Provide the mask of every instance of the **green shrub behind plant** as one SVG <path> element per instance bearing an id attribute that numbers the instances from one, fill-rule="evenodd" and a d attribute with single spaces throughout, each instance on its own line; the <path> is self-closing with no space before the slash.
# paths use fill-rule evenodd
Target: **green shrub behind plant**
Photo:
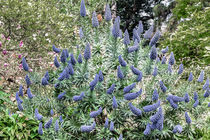
<path id="1" fill-rule="evenodd" d="M 174 13 L 173 19 L 179 21 L 181 21 L 173 32 L 168 32 L 164 35 L 164 39 L 160 42 L 160 46 L 163 47 L 169 46 L 170 50 L 174 52 L 175 54 L 176 59 L 179 59 L 181 63 L 182 62 L 187 65 L 192 64 L 208 65 L 210 62 L 210 47 L 209 26 L 210 10 L 208 7 L 204 7 L 202 2 L 194 1 L 186 0 L 188 1 L 178 1 L 177 7 L 173 10 L 173 15 Z M 169 26 L 173 26 L 175 25 L 171 25 Z"/>

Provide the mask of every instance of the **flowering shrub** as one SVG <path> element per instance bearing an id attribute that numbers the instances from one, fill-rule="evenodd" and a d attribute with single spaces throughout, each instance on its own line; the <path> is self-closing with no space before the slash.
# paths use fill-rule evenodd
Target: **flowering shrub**
<path id="1" fill-rule="evenodd" d="M 160 61 L 157 54 L 167 54 L 167 48 L 162 51 L 155 47 L 161 34 L 158 30 L 152 38 L 153 26 L 143 34 L 144 31 L 134 30 L 135 35 L 131 41 L 126 30 L 124 36 L 120 28 L 120 18 L 116 17 L 112 26 L 108 17 L 100 23 L 97 19 L 95 11 L 88 17 L 85 6 L 85 1 L 81 0 L 80 18 L 81 22 L 77 31 L 82 34 L 78 35 L 80 45 L 74 49 L 60 49 L 56 46 L 52 46 L 52 50 L 57 53 L 54 60 L 56 70 L 51 70 L 35 79 L 31 72 L 26 69 L 29 67 L 27 59 L 22 61 L 26 75 L 26 85 L 27 95 L 22 96 L 22 87 L 16 97 L 18 109 L 25 114 L 33 116 L 39 123 L 37 131 L 41 139 L 135 139 L 197 139 L 204 136 L 206 132 L 208 116 L 205 115 L 208 107 L 209 85 L 209 79 L 204 83 L 205 76 L 203 70 L 198 83 L 192 73 L 184 79 L 190 78 L 180 85 L 178 80 L 184 77 L 184 64 L 176 68 L 173 52 L 170 53 L 170 58 L 165 57 Z M 106 11 L 106 16 L 109 16 L 110 11 Z M 92 23 L 92 26 L 88 26 L 87 22 Z M 199 88 L 204 84 L 204 89 Z M 203 118 L 202 122 L 199 118 Z M 110 10 L 110 8 L 105 9 Z"/>

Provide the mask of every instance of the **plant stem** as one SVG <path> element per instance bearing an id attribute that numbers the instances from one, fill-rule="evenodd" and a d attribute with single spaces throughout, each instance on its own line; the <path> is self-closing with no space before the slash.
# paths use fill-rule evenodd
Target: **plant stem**
<path id="1" fill-rule="evenodd" d="M 153 68 L 151 66 L 153 61 L 150 59 L 146 68 L 146 72 L 148 76 L 151 72 L 151 68 Z"/>
<path id="2" fill-rule="evenodd" d="M 86 73 L 88 63 L 87 62 L 89 61 L 85 60 L 85 63 L 83 69 L 83 74 L 85 74 L 85 71 Z"/>
<path id="3" fill-rule="evenodd" d="M 113 51 L 114 59 L 116 59 L 117 46 L 117 38 L 114 38 L 114 44 L 113 48 L 114 50 Z"/>
<path id="4" fill-rule="evenodd" d="M 135 51 L 134 60 L 134 66 L 137 67 L 138 61 L 138 51 Z"/>
<path id="5" fill-rule="evenodd" d="M 124 55 L 124 59 L 127 60 L 129 59 L 127 59 L 128 55 L 128 47 L 129 46 L 125 45 Z"/>

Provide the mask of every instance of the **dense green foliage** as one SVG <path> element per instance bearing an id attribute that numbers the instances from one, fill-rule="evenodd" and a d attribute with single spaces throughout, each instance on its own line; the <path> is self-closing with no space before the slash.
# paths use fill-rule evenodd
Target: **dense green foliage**
<path id="1" fill-rule="evenodd" d="M 20 140 L 23 139 L 31 139 L 35 140 L 39 139 L 37 132 L 38 124 L 38 122 L 34 120 L 31 116 L 26 116 L 22 114 L 7 114 L 6 110 L 5 112 L 4 110 L 2 113 L 1 111 L 0 124 L 0 139 Z"/>
<path id="2" fill-rule="evenodd" d="M 170 50 L 171 50 L 175 53 L 175 57 L 185 64 L 189 65 L 194 63 L 202 65 L 208 65 L 210 62 L 210 48 L 209 46 L 210 42 L 209 33 L 210 35 L 209 28 L 210 10 L 205 1 L 201 2 L 198 0 L 177 0 L 177 4 L 175 8 L 173 10 L 173 16 L 171 20 L 171 25 L 169 25 L 169 28 L 176 28 L 175 30 L 171 32 L 167 32 L 163 38 L 164 38 L 160 46 L 162 47 L 169 46 Z M 175 22 L 180 22 L 178 25 L 173 23 L 177 23 Z"/>
<path id="3" fill-rule="evenodd" d="M 26 0 L 28 1 L 10 0 L 5 1 L 1 1 L 1 7 L 0 20 L 2 23 L 0 30 L 5 36 L 6 38 L 9 37 L 13 40 L 18 41 L 18 42 L 22 40 L 27 47 L 26 49 L 35 50 L 42 49 L 40 50 L 46 49 L 46 45 L 50 43 L 58 44 L 62 43 L 62 45 L 67 45 L 70 37 L 71 37 L 73 32 L 72 29 L 72 24 L 68 24 L 69 22 L 73 22 L 73 18 L 69 15 L 65 15 L 60 13 L 58 8 L 54 6 L 58 2 L 49 0 L 42 1 Z"/>
<path id="4" fill-rule="evenodd" d="M 40 50 L 41 51 L 49 49 L 49 44 L 53 44 L 58 45 L 65 47 L 70 46 L 70 44 L 75 44 L 74 40 L 75 35 L 74 31 L 75 25 L 78 21 L 78 17 L 75 17 L 76 14 L 79 14 L 79 8 L 80 1 L 76 0 L 58 1 L 56 0 L 40 0 L 36 1 L 32 0 L 24 0 L 20 2 L 19 0 L 5 0 L 0 2 L 0 20 L 1 22 L 0 31 L 5 37 L 17 42 L 23 41 L 23 43 L 28 47 L 24 48 L 27 50 L 34 51 Z M 100 0 L 94 1 L 96 0 L 89 0 L 87 6 L 87 7 L 98 7 L 99 10 L 102 10 L 103 7 L 99 6 L 104 3 Z M 91 8 L 88 11 L 88 13 L 93 13 Z M 12 48 L 7 50 L 13 50 Z"/>

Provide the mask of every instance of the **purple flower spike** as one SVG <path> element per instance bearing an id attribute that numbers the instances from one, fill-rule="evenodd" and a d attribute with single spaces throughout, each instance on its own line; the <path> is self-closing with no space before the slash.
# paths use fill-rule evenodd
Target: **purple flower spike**
<path id="1" fill-rule="evenodd" d="M 102 107 L 100 107 L 97 111 L 93 111 L 90 113 L 90 117 L 93 118 L 94 118 L 101 114 L 102 112 Z"/>
<path id="2" fill-rule="evenodd" d="M 99 82 L 102 82 L 104 79 L 102 71 L 100 69 L 98 76 L 99 74 Z"/>
<path id="3" fill-rule="evenodd" d="M 59 120 L 60 124 L 61 123 L 63 122 L 62 115 L 60 115 Z"/>
<path id="4" fill-rule="evenodd" d="M 184 100 L 186 103 L 189 102 L 190 98 L 189 100 L 189 96 L 187 92 L 184 97 Z"/>
<path id="5" fill-rule="evenodd" d="M 48 72 L 47 70 L 44 76 L 47 80 L 48 82 L 50 78 L 50 77 Z"/>
<path id="6" fill-rule="evenodd" d="M 159 63 L 160 62 L 160 58 L 158 57 L 157 56 L 156 63 Z"/>
<path id="7" fill-rule="evenodd" d="M 175 102 L 181 102 L 185 100 L 183 97 L 181 97 L 173 95 L 168 95 L 167 100 L 171 99 Z"/>
<path id="8" fill-rule="evenodd" d="M 75 95 L 74 97 L 73 95 L 73 100 L 76 102 L 81 101 L 85 95 L 85 93 L 83 91 L 79 96 Z"/>
<path id="9" fill-rule="evenodd" d="M 123 41 L 124 45 L 129 45 L 130 43 L 130 39 L 129 34 L 127 30 L 127 28 L 124 33 L 124 40 Z"/>
<path id="10" fill-rule="evenodd" d="M 131 102 L 128 104 L 130 109 L 133 114 L 137 116 L 141 116 L 142 115 L 142 111 L 134 106 L 133 106 Z"/>
<path id="11" fill-rule="evenodd" d="M 66 58 L 67 58 L 65 49 L 64 49 L 61 54 L 60 59 L 61 62 L 64 63 L 66 62 Z"/>
<path id="12" fill-rule="evenodd" d="M 204 78 L 204 71 L 202 70 L 197 81 L 201 83 L 203 82 Z"/>
<path id="13" fill-rule="evenodd" d="M 74 75 L 74 71 L 73 67 L 71 63 L 69 63 L 68 66 L 69 73 L 70 75 Z"/>
<path id="14" fill-rule="evenodd" d="M 126 67 L 127 63 L 125 61 L 122 57 L 121 54 L 118 58 L 119 62 L 122 67 Z"/>
<path id="15" fill-rule="evenodd" d="M 57 68 L 61 67 L 60 66 L 60 63 L 58 61 L 56 56 L 55 55 L 54 64 L 56 67 Z"/>
<path id="16" fill-rule="evenodd" d="M 139 92 L 132 93 L 128 93 L 124 95 L 124 99 L 129 101 L 132 100 L 136 99 L 142 92 L 142 90 L 141 88 Z"/>
<path id="17" fill-rule="evenodd" d="M 38 131 L 39 135 L 43 135 L 42 122 L 39 123 L 39 127 Z"/>
<path id="18" fill-rule="evenodd" d="M 75 65 L 77 63 L 75 58 L 74 57 L 73 53 L 71 53 L 70 56 L 70 61 L 67 63 L 72 63 L 70 64 Z"/>
<path id="19" fill-rule="evenodd" d="M 19 96 L 22 96 L 23 98 L 23 87 L 24 86 L 20 85 L 19 90 Z"/>
<path id="20" fill-rule="evenodd" d="M 198 106 L 199 104 L 199 99 L 198 101 L 197 99 L 193 105 L 194 108 Z"/>
<path id="21" fill-rule="evenodd" d="M 121 133 L 118 139 L 119 140 L 123 140 L 123 135 Z"/>
<path id="22" fill-rule="evenodd" d="M 140 42 L 140 38 L 138 34 L 136 29 L 134 27 L 133 32 L 133 38 L 134 42 L 135 40 L 139 43 Z"/>
<path id="23" fill-rule="evenodd" d="M 42 124 L 42 122 L 39 123 L 39 127 L 38 131 L 39 135 L 43 135 Z"/>
<path id="24" fill-rule="evenodd" d="M 25 79 L 27 86 L 28 87 L 32 84 L 30 79 L 28 75 L 27 76 L 26 74 Z"/>
<path id="25" fill-rule="evenodd" d="M 151 25 L 149 29 L 145 32 L 144 37 L 144 39 L 148 40 L 149 39 L 153 36 L 152 35 L 154 29 L 154 25 Z"/>
<path id="26" fill-rule="evenodd" d="M 84 17 L 86 16 L 86 11 L 85 4 L 84 0 L 81 0 L 80 13 L 81 16 Z"/>
<path id="27" fill-rule="evenodd" d="M 182 64 L 180 64 L 179 67 L 178 74 L 181 74 L 182 73 L 184 69 L 184 65 Z"/>
<path id="28" fill-rule="evenodd" d="M 120 70 L 120 66 L 118 66 L 117 69 L 117 77 L 122 80 L 123 78 L 124 80 L 124 75 L 121 69 Z"/>
<path id="29" fill-rule="evenodd" d="M 29 67 L 26 61 L 25 57 L 23 57 L 22 60 L 22 64 L 23 68 L 25 71 L 29 71 Z"/>
<path id="30" fill-rule="evenodd" d="M 54 44 L 52 47 L 54 52 L 56 53 L 60 53 L 60 49 L 56 48 Z"/>
<path id="31" fill-rule="evenodd" d="M 52 120 L 54 119 L 50 118 L 51 119 L 47 122 L 46 122 L 44 127 L 46 128 L 44 129 L 49 129 L 52 123 Z"/>
<path id="32" fill-rule="evenodd" d="M 159 83 L 161 90 L 165 93 L 167 89 L 167 88 L 161 80 Z"/>
<path id="33" fill-rule="evenodd" d="M 209 77 L 208 77 L 204 85 L 203 86 L 203 90 L 207 90 L 208 89 L 210 84 L 209 79 Z"/>
<path id="34" fill-rule="evenodd" d="M 140 82 L 141 81 L 143 76 L 142 72 L 141 72 L 136 79 L 136 82 Z"/>
<path id="35" fill-rule="evenodd" d="M 69 54 L 68 49 L 64 49 L 66 56 L 67 59 L 69 56 Z"/>
<path id="36" fill-rule="evenodd" d="M 119 37 L 120 38 L 122 39 L 122 30 L 120 28 Z"/>
<path id="37" fill-rule="evenodd" d="M 158 111 L 152 116 L 150 117 L 150 121 L 154 123 L 155 123 L 159 120 L 160 120 L 163 114 L 162 111 L 162 107 L 160 107 Z"/>
<path id="38" fill-rule="evenodd" d="M 210 107 L 210 101 L 208 104 L 208 107 Z"/>
<path id="39" fill-rule="evenodd" d="M 109 4 L 107 2 L 105 10 L 105 20 L 107 21 L 111 21 L 112 18 L 111 11 Z"/>
<path id="40" fill-rule="evenodd" d="M 89 87 L 90 85 L 90 90 L 93 91 L 95 87 L 99 80 L 99 76 L 100 75 L 96 74 L 94 80 L 90 82 Z"/>
<path id="41" fill-rule="evenodd" d="M 169 60 L 169 64 L 172 65 L 174 65 L 175 64 L 175 60 L 173 52 L 171 52 Z"/>
<path id="42" fill-rule="evenodd" d="M 17 103 L 19 111 L 23 111 L 24 110 L 22 105 L 20 101 L 18 100 L 17 99 Z"/>
<path id="43" fill-rule="evenodd" d="M 150 134 L 151 132 L 150 123 L 148 123 L 146 127 L 146 128 L 143 133 L 145 134 L 143 135 L 147 135 L 146 136 Z"/>
<path id="44" fill-rule="evenodd" d="M 164 54 L 168 52 L 169 50 L 168 45 L 166 48 L 161 50 L 162 53 Z"/>
<path id="45" fill-rule="evenodd" d="M 80 27 L 79 32 L 80 40 L 84 37 L 84 33 L 83 32 L 82 27 Z"/>
<path id="46" fill-rule="evenodd" d="M 107 94 L 112 94 L 113 93 L 115 88 L 115 84 L 112 84 L 108 90 L 107 88 Z"/>
<path id="47" fill-rule="evenodd" d="M 88 44 L 87 42 L 86 47 L 84 53 L 84 58 L 85 60 L 89 60 L 91 56 L 91 50 L 89 42 Z"/>
<path id="48" fill-rule="evenodd" d="M 155 66 L 152 74 L 155 78 L 156 77 L 158 73 L 158 70 L 156 66 Z"/>
<path id="49" fill-rule="evenodd" d="M 81 128 L 81 132 L 90 132 L 94 129 L 95 129 L 96 124 L 94 120 L 93 124 L 88 126 L 86 125 L 81 126 L 80 130 Z"/>
<path id="50" fill-rule="evenodd" d="M 95 10 L 92 15 L 92 26 L 94 27 L 98 27 L 99 25 L 99 23 Z"/>
<path id="51" fill-rule="evenodd" d="M 194 93 L 194 99 L 195 101 L 198 100 L 198 95 L 196 91 Z"/>
<path id="52" fill-rule="evenodd" d="M 60 72 L 60 75 L 58 79 L 59 81 L 63 81 L 66 77 L 66 71 L 65 68 L 61 74 Z"/>
<path id="53" fill-rule="evenodd" d="M 140 75 L 142 72 L 138 69 L 133 66 L 130 66 L 131 71 L 132 69 L 133 74 L 138 75 Z"/>
<path id="54" fill-rule="evenodd" d="M 120 35 L 120 21 L 119 17 L 116 17 L 112 28 L 112 34 L 114 38 L 118 38 Z"/>
<path id="55" fill-rule="evenodd" d="M 150 59 L 152 60 L 156 60 L 157 56 L 157 51 L 155 46 L 152 46 L 150 54 Z"/>
<path id="56" fill-rule="evenodd" d="M 173 130 L 172 132 L 174 133 L 178 133 L 176 132 L 181 133 L 183 130 L 181 125 L 176 125 Z"/>
<path id="57" fill-rule="evenodd" d="M 140 50 L 139 49 L 139 45 L 136 39 L 134 45 L 128 48 L 128 53 L 132 53 L 132 52 Z"/>
<path id="58" fill-rule="evenodd" d="M 59 122 L 60 121 L 56 120 L 55 125 L 55 132 L 58 132 L 59 130 Z"/>
<path id="59" fill-rule="evenodd" d="M 39 114 L 37 107 L 35 110 L 35 117 L 36 119 L 41 121 L 43 117 L 41 114 Z"/>
<path id="60" fill-rule="evenodd" d="M 160 105 L 160 100 L 157 101 L 157 102 L 151 105 L 146 105 L 148 106 L 143 107 L 144 112 L 149 112 L 157 109 Z"/>
<path id="61" fill-rule="evenodd" d="M 155 130 L 157 127 L 156 128 L 157 122 L 154 123 L 153 122 L 150 126 L 151 130 Z"/>
<path id="62" fill-rule="evenodd" d="M 190 83 L 193 79 L 193 75 L 191 71 L 188 79 L 188 80 Z"/>
<path id="63" fill-rule="evenodd" d="M 43 76 L 41 84 L 44 85 L 42 86 L 48 85 L 48 82 L 45 76 L 44 78 Z"/>
<path id="64" fill-rule="evenodd" d="M 20 101 L 21 105 L 23 101 L 21 100 L 19 96 L 19 92 L 16 92 L 16 96 L 14 97 L 16 97 L 16 101 Z"/>
<path id="65" fill-rule="evenodd" d="M 161 62 L 161 64 L 166 64 L 166 57 L 164 55 Z"/>
<path id="66" fill-rule="evenodd" d="M 143 32 L 144 31 L 142 21 L 139 21 L 139 23 L 137 31 L 138 35 L 140 36 Z"/>
<path id="67" fill-rule="evenodd" d="M 156 127 L 160 132 L 163 128 L 164 115 L 162 114 L 160 119 L 158 120 L 156 124 Z"/>
<path id="68" fill-rule="evenodd" d="M 171 99 L 169 99 L 169 102 L 172 108 L 177 109 L 178 108 L 178 104 L 177 104 Z"/>
<path id="69" fill-rule="evenodd" d="M 125 87 L 123 90 L 124 93 L 127 93 L 131 91 L 136 85 L 136 83 L 134 83 L 130 85 Z"/>
<path id="70" fill-rule="evenodd" d="M 187 112 L 185 112 L 185 117 L 186 123 L 190 124 L 191 123 L 191 119 Z"/>
<path id="71" fill-rule="evenodd" d="M 83 61 L 82 58 L 82 57 L 81 53 L 80 55 L 79 53 L 78 59 L 79 60 L 77 60 L 80 65 Z"/>
<path id="72" fill-rule="evenodd" d="M 57 98 L 59 100 L 61 100 L 64 96 L 66 93 L 67 92 L 62 92 L 64 93 L 59 94 Z"/>
<path id="73" fill-rule="evenodd" d="M 158 29 L 150 41 L 149 46 L 151 47 L 155 45 L 156 45 L 156 44 L 159 39 L 161 35 L 160 31 Z"/>
<path id="74" fill-rule="evenodd" d="M 157 89 L 155 89 L 152 96 L 152 100 L 154 101 L 158 100 L 159 96 Z"/>
<path id="75" fill-rule="evenodd" d="M 107 128 L 109 127 L 109 119 L 107 117 L 105 121 L 104 127 Z"/>
<path id="76" fill-rule="evenodd" d="M 54 114 L 54 112 L 52 108 L 50 111 L 50 115 L 53 116 Z"/>
<path id="77" fill-rule="evenodd" d="M 32 99 L 35 95 L 32 94 L 30 88 L 27 89 L 27 94 L 29 99 Z"/>
<path id="78" fill-rule="evenodd" d="M 113 105 L 112 105 L 114 110 L 115 109 L 118 107 L 117 101 L 114 95 L 113 97 Z"/>
<path id="79" fill-rule="evenodd" d="M 206 98 L 209 97 L 210 93 L 210 88 L 206 89 L 206 90 L 204 94 L 205 99 Z"/>
<path id="80" fill-rule="evenodd" d="M 114 131 L 114 122 L 112 120 L 110 123 L 110 131 Z"/>

